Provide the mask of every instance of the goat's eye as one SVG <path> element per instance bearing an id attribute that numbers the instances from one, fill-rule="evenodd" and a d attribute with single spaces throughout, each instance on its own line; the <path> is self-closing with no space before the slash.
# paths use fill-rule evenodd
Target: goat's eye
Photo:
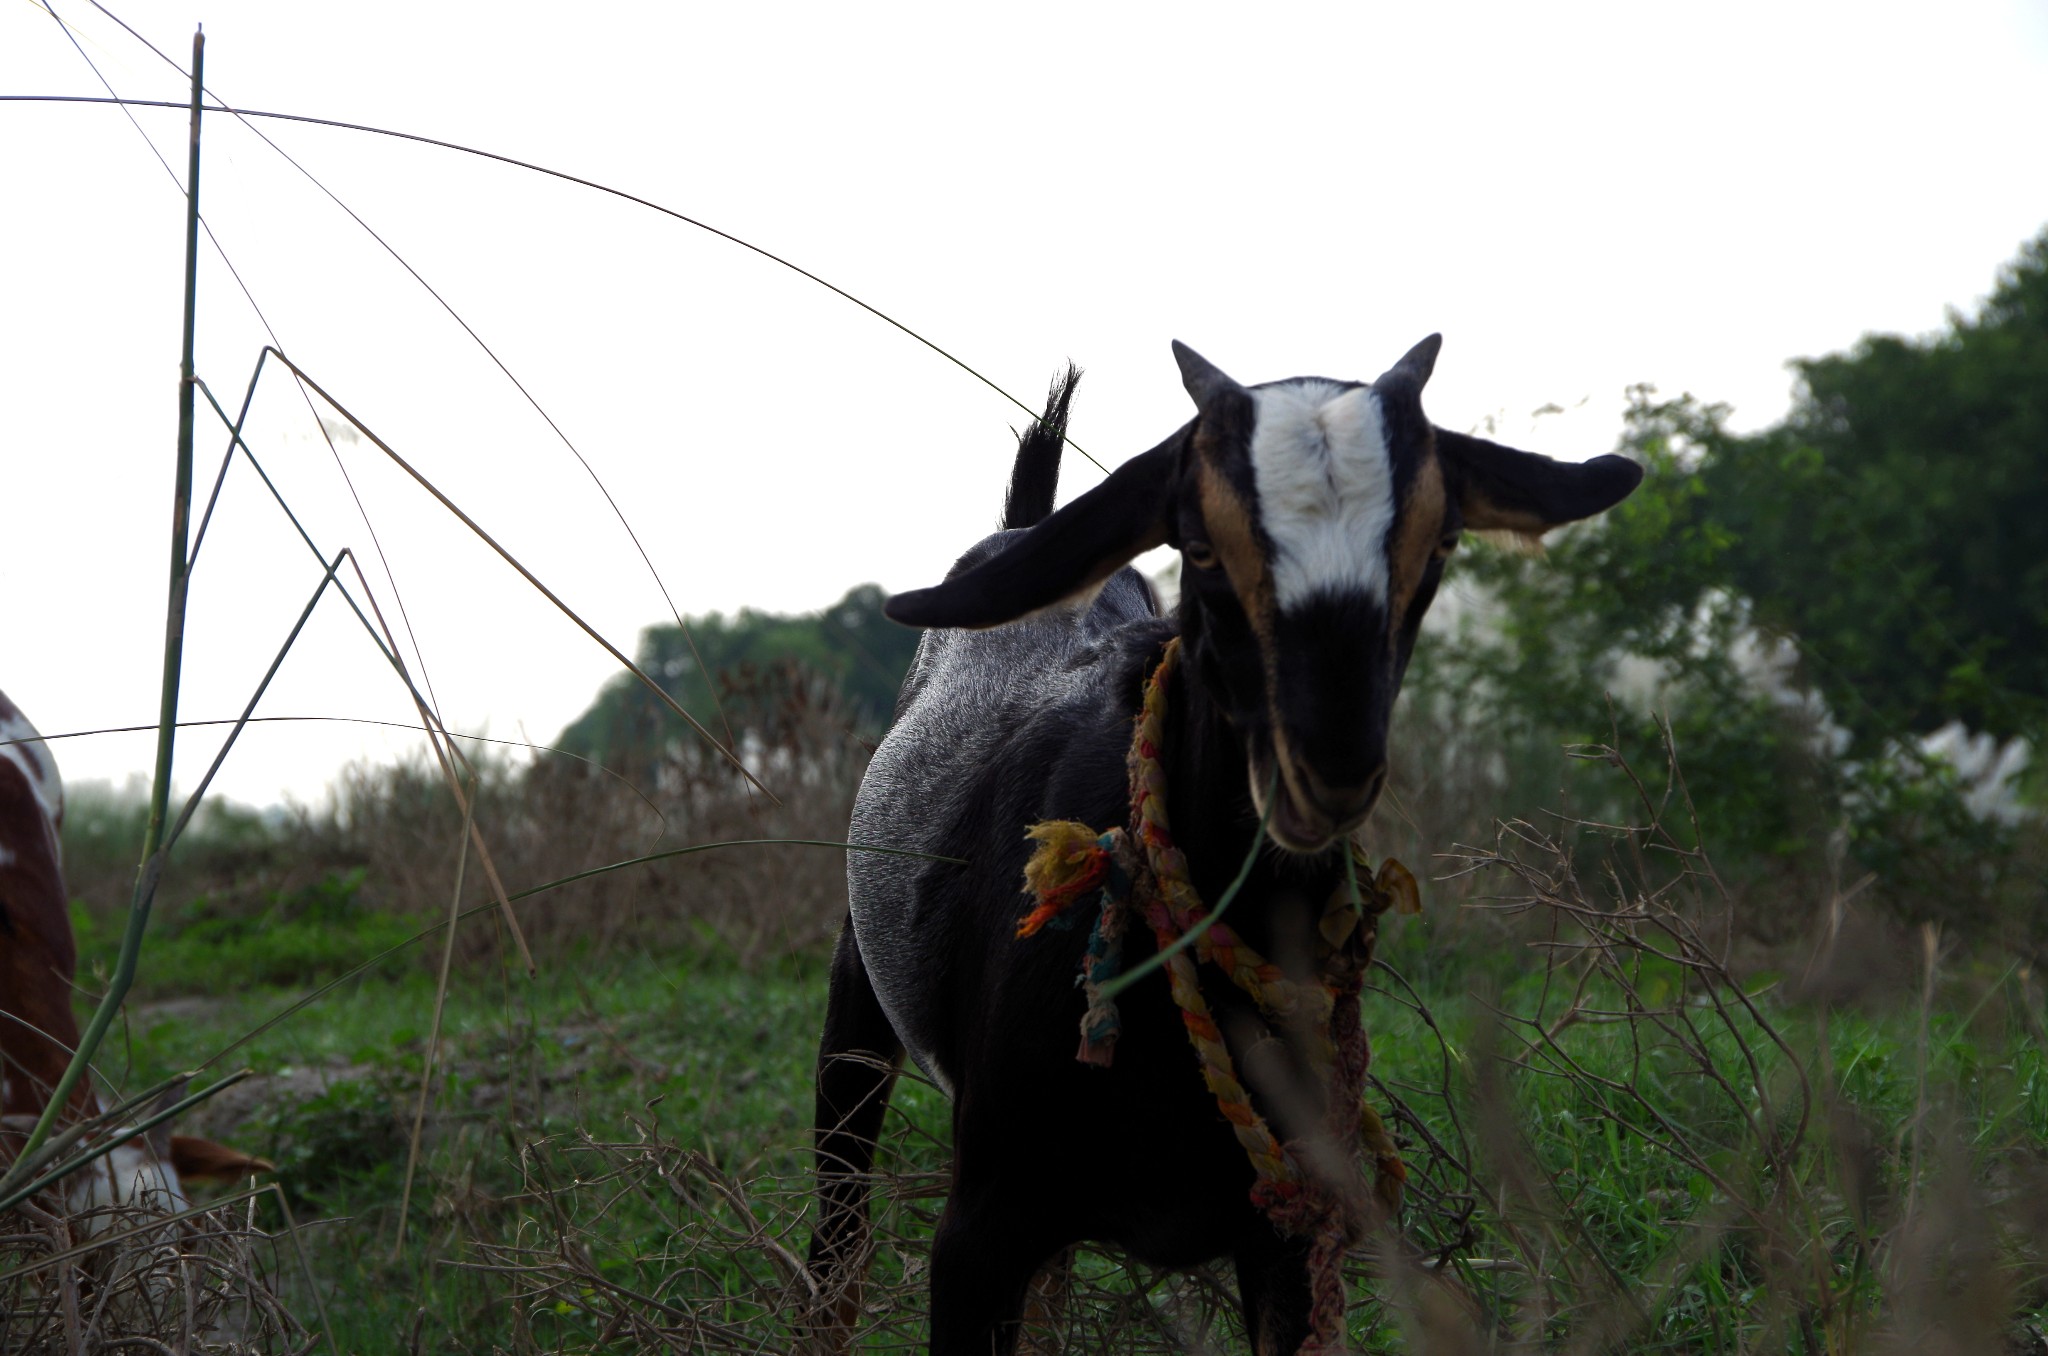
<path id="1" fill-rule="evenodd" d="M 1219 563 L 1218 557 L 1210 544 L 1202 541 L 1188 541 L 1183 547 L 1184 558 L 1198 569 L 1209 570 L 1216 568 Z"/>

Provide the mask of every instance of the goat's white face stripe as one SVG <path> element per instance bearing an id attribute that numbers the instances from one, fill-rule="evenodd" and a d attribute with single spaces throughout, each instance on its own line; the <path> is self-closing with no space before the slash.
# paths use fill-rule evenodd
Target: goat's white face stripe
<path id="1" fill-rule="evenodd" d="M 1272 570 L 1277 607 L 1287 612 L 1319 593 L 1361 593 L 1385 606 L 1389 587 L 1386 543 L 1395 512 L 1392 466 L 1377 398 L 1371 389 L 1311 380 L 1252 390 L 1257 414 L 1250 449 L 1262 525 L 1275 546 Z"/>

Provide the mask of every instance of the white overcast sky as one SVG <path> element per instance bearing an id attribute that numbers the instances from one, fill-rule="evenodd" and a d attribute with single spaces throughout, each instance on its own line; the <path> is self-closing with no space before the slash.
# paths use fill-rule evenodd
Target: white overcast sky
<path id="1" fill-rule="evenodd" d="M 1631 382 L 1731 402 L 1743 427 L 1784 412 L 1788 358 L 1845 348 L 1869 330 L 1927 333 L 1989 291 L 1996 269 L 2048 220 L 2048 5 L 2027 3 L 1509 4 L 560 5 L 116 0 L 114 11 L 182 64 L 203 20 L 208 87 L 229 104 L 368 123 L 470 144 L 626 189 L 778 252 L 896 316 L 1029 401 L 1069 356 L 1087 368 L 1072 433 L 1112 466 L 1174 429 L 1188 413 L 1166 345 L 1180 337 L 1247 382 L 1305 373 L 1371 378 L 1424 333 L 1447 335 L 1428 406 L 1449 427 L 1497 417 L 1502 435 L 1563 457 L 1609 450 Z M 726 242 L 613 197 L 447 151 L 299 124 L 259 126 L 391 244 L 493 348 L 604 479 L 682 611 L 818 608 L 860 580 L 929 584 L 996 515 L 1018 412 L 957 368 L 836 296 Z M 117 108 L 0 103 L 0 684 L 47 734 L 155 720 L 182 287 L 183 196 Z M 285 350 L 626 650 L 666 609 L 659 589 L 571 452 L 459 327 L 377 242 L 248 129 L 214 115 L 206 134 L 201 208 Z M 587 703 L 614 665 L 364 443 L 339 448 L 392 572 L 443 713 L 456 728 L 546 742 Z M 233 469 L 195 575 L 182 711 L 195 720 L 237 713 L 320 574 L 248 469 Z M 329 599 L 287 661 L 261 713 L 409 720 L 410 705 L 341 602 Z M 364 520 L 297 389 L 268 374 L 247 433 L 319 544 L 378 557 Z M 402 747 L 347 725 L 267 725 L 248 734 L 218 784 L 240 801 L 315 800 L 343 761 Z M 39 0 L 0 5 L 0 94 L 100 94 L 93 72 Z M 265 333 L 219 256 L 203 252 L 197 367 L 225 403 L 237 403 Z M 184 80 L 87 3 L 49 0 L 120 95 L 183 101 Z M 55 747 L 68 779 L 123 778 L 150 765 L 150 737 L 100 735 Z M 141 130 L 183 177 L 185 115 L 140 109 Z M 191 785 L 218 743 L 201 731 L 180 740 L 179 781 Z M 225 438 L 202 406 L 199 477 L 211 481 Z M 1099 477 L 1070 456 L 1069 494 Z"/>

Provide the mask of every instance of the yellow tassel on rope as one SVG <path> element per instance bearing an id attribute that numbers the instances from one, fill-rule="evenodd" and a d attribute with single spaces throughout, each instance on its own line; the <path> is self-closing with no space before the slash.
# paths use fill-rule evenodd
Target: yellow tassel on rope
<path id="1" fill-rule="evenodd" d="M 1026 889 L 1038 902 L 1019 923 L 1016 936 L 1031 937 L 1086 892 L 1101 885 L 1108 870 L 1109 854 L 1100 844 L 1100 832 L 1076 821 L 1045 821 L 1028 827 L 1026 837 L 1040 844 L 1024 867 Z"/>

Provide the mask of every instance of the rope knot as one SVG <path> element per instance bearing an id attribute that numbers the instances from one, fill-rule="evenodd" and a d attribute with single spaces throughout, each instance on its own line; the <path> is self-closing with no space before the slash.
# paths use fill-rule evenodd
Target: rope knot
<path id="1" fill-rule="evenodd" d="M 1111 837 L 1122 835 L 1120 829 L 1105 834 L 1073 820 L 1054 820 L 1034 824 L 1027 829 L 1026 837 L 1040 844 L 1025 866 L 1026 888 L 1038 902 L 1019 923 L 1015 935 L 1021 938 L 1033 936 L 1085 894 L 1101 886 L 1110 872 L 1113 856 Z"/>

